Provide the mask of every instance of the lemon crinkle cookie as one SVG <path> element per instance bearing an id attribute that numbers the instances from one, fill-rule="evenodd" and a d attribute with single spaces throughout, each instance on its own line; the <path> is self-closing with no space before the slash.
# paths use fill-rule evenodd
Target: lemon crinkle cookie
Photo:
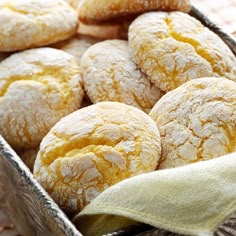
<path id="1" fill-rule="evenodd" d="M 141 109 L 146 112 L 149 112 L 150 110 L 160 98 L 163 93 L 149 81 L 146 77 L 137 67 L 129 50 L 128 42 L 124 40 L 108 40 L 93 45 L 86 51 L 81 60 L 81 68 L 85 89 L 90 99 L 94 103 L 105 101 L 113 101 L 125 103 Z"/>
<path id="2" fill-rule="evenodd" d="M 79 108 L 84 94 L 82 86 L 82 81 L 80 75 L 80 70 L 74 58 L 70 55 L 60 50 L 49 48 L 41 48 L 37 49 L 32 49 L 14 54 L 0 63 L 0 132 L 13 148 L 18 149 L 25 148 L 25 149 L 37 147 L 41 140 L 55 123 L 64 116 L 74 111 Z"/>
<path id="3" fill-rule="evenodd" d="M 159 166 L 160 169 L 180 166 L 225 155 L 236 151 L 236 83 L 230 80 L 223 78 L 201 78 L 189 81 L 176 89 L 164 95 L 156 104 L 149 114 L 156 123 L 160 131 L 162 143 L 162 155 Z"/>
<path id="4" fill-rule="evenodd" d="M 85 0 L 80 2 L 80 4 L 78 7 L 79 14 L 79 18 L 81 22 L 90 23 L 95 23 L 109 20 L 119 18 L 123 16 L 130 16 L 139 14 L 147 11 L 156 10 L 160 10 L 171 11 L 175 10 L 187 12 L 191 9 L 190 0 L 134 0 L 130 1 L 118 0 L 99 0 L 101 1 L 93 0 Z"/>
<path id="5" fill-rule="evenodd" d="M 46 190 L 60 206 L 63 209 L 68 212 L 75 213 L 79 211 L 100 193 L 110 186 L 126 178 L 155 170 L 160 156 L 161 149 L 159 132 L 155 123 L 149 116 L 140 110 L 131 106 L 125 104 L 113 102 L 101 102 L 79 110 L 65 117 L 58 122 L 42 140 L 35 164 L 34 169 L 34 174 L 37 179 Z"/>
<path id="6" fill-rule="evenodd" d="M 14 51 L 47 45 L 67 38 L 76 33 L 78 22 L 76 11 L 72 8 L 63 0 L 14 0 L 2 0 L 0 3 L 0 17 L 1 21 L 0 28 L 0 51 Z"/>
<path id="7" fill-rule="evenodd" d="M 220 37 L 205 27 L 196 19 L 182 12 L 150 12 L 139 16 L 131 25 L 129 29 L 129 44 L 137 65 L 148 77 L 155 85 L 165 92 L 171 91 L 182 84 L 192 79 L 204 77 L 224 77 L 236 81 L 236 58 L 224 42 L 220 38 Z"/>

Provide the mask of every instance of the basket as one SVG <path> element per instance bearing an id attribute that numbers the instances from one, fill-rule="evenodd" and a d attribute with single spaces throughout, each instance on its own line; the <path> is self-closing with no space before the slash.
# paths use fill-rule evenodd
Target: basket
<path id="1" fill-rule="evenodd" d="M 75 227 L 66 215 L 59 208 L 35 179 L 30 171 L 3 138 L 0 135 L 0 213 L 3 212 L 11 221 L 20 235 L 27 236 L 47 236 L 51 235 L 68 236 L 80 236 L 82 235 Z M 106 236 L 129 236 L 133 235 L 144 236 L 154 235 L 163 236 L 177 236 L 178 234 L 173 233 L 144 224 L 140 223 L 131 227 L 112 233 Z M 213 23 L 200 11 L 195 7 L 193 5 L 189 14 L 202 22 L 206 26 L 220 36 L 236 56 L 236 43 L 235 39 Z M 216 236 L 236 236 L 236 211 L 234 215 L 233 215 L 220 226 L 215 233 Z"/>

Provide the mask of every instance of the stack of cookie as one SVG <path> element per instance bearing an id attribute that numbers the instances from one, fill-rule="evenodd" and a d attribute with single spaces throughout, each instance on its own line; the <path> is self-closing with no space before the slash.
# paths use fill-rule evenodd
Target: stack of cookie
<path id="1" fill-rule="evenodd" d="M 5 0 L 0 3 L 0 50 L 4 58 L 0 64 L 0 133 L 28 164 L 32 168 L 37 179 L 60 206 L 66 211 L 73 214 L 78 212 L 101 192 L 110 186 L 126 178 L 159 169 L 176 167 L 221 156 L 236 151 L 236 59 L 232 52 L 220 38 L 194 18 L 187 14 L 191 7 L 189 0 L 161 1 L 134 0 L 130 1 L 116 0 L 77 0 L 72 1 L 54 0 Z M 9 57 L 4 53 L 13 53 Z"/>

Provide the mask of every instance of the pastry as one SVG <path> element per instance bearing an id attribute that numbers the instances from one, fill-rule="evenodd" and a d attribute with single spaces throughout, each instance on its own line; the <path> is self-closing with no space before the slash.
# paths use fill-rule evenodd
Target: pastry
<path id="1" fill-rule="evenodd" d="M 93 45 L 86 51 L 81 60 L 81 71 L 85 89 L 90 99 L 93 103 L 104 101 L 114 101 L 123 103 L 134 106 L 148 113 L 150 110 L 160 98 L 163 93 L 149 81 L 146 77 L 137 67 L 129 50 L 128 42 L 124 40 L 107 40 Z"/>
<path id="2" fill-rule="evenodd" d="M 36 178 L 61 208 L 67 212 L 73 214 L 78 212 L 100 193 L 110 186 L 126 178 L 155 170 L 160 156 L 161 149 L 159 132 L 155 123 L 149 116 L 140 110 L 131 106 L 120 103 L 112 102 L 101 102 L 76 111 L 60 120 L 49 132 L 44 138 L 41 143 L 34 167 L 34 174 Z"/>
<path id="3" fill-rule="evenodd" d="M 140 16 L 133 22 L 129 28 L 129 44 L 133 55 L 138 66 L 158 88 L 165 92 L 171 91 L 187 81 L 198 78 L 205 77 L 224 77 L 236 81 L 236 58 L 220 37 L 205 27 L 196 19 L 187 14 L 180 12 L 150 12 Z"/>
<path id="4" fill-rule="evenodd" d="M 229 153 L 236 152 L 236 83 L 230 80 L 223 78 L 200 78 L 187 82 L 176 89 L 164 95 L 156 104 L 149 114 L 156 123 L 160 131 L 162 143 L 162 154 L 158 168 L 160 169 L 176 167 L 222 156 Z"/>
<path id="5" fill-rule="evenodd" d="M 79 108 L 84 95 L 80 73 L 80 69 L 75 60 L 72 56 L 60 50 L 49 48 L 39 48 L 37 49 L 32 49 L 17 53 L 12 55 L 0 63 L 0 130 L 1 134 L 13 148 L 17 150 L 22 148 L 27 149 L 37 147 L 42 139 L 54 124 L 63 117 Z"/>
<path id="6" fill-rule="evenodd" d="M 191 5 L 189 0 L 134 0 L 130 1 L 118 0 L 99 0 L 101 1 L 93 0 L 82 0 L 78 8 L 79 16 L 80 21 L 86 23 L 96 23 L 114 19 L 122 18 L 131 16 L 131 17 L 148 11 L 157 10 L 171 11 L 175 10 L 187 12 L 191 10 Z"/>
<path id="7" fill-rule="evenodd" d="M 14 51 L 48 45 L 70 37 L 77 32 L 78 19 L 76 11 L 63 0 L 13 0 L 2 0 L 0 3 L 0 17 L 1 21 L 0 28 L 0 51 Z"/>

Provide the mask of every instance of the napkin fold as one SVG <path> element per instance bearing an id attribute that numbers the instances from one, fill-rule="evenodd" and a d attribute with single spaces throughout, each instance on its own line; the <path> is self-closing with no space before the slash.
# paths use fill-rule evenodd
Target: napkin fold
<path id="1" fill-rule="evenodd" d="M 130 178 L 119 183 L 107 189 L 97 197 L 88 205 L 74 218 L 74 222 L 83 235 L 88 236 L 96 236 L 106 234 L 135 223 L 136 222 L 142 222 L 153 226 L 180 234 L 202 236 L 212 236 L 217 227 L 228 217 L 236 211 L 236 153 L 214 159 L 193 164 L 173 169 L 160 170 Z"/>

